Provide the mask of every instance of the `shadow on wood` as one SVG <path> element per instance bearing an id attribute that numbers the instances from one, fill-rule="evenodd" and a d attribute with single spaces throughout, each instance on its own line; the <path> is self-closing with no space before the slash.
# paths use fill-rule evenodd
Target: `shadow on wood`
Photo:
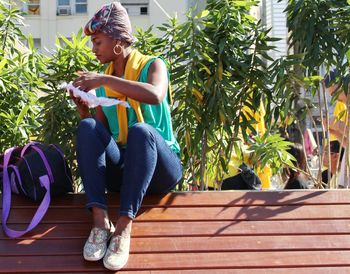
<path id="1" fill-rule="evenodd" d="M 163 196 L 150 196 L 146 198 L 133 227 L 130 260 L 122 273 L 250 273 L 350 273 L 350 192 L 346 190 L 322 191 L 313 191 L 251 192 L 228 191 L 224 192 L 197 192 L 173 193 Z M 82 256 L 82 248 L 91 228 L 89 211 L 85 209 L 85 199 L 83 194 L 73 194 L 54 199 L 50 208 L 39 226 L 31 232 L 19 239 L 9 239 L 0 231 L 0 273 L 111 273 L 104 269 L 102 262 L 85 262 Z M 22 197 L 15 197 L 9 220 L 10 227 L 14 229 L 24 229 L 36 208 L 36 204 Z M 117 216 L 119 200 L 118 194 L 108 194 L 110 216 L 114 222 Z"/>

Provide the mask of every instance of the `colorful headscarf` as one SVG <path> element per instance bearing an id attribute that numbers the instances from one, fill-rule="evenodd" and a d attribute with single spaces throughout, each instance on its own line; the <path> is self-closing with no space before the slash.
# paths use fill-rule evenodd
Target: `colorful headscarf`
<path id="1" fill-rule="evenodd" d="M 134 42 L 134 38 L 132 35 L 132 29 L 129 17 L 125 8 L 118 2 L 114 2 L 105 5 L 98 11 L 97 11 L 90 21 L 86 25 L 84 29 L 84 33 L 89 36 L 99 31 L 104 33 L 115 39 L 127 42 L 128 44 L 132 44 Z"/>

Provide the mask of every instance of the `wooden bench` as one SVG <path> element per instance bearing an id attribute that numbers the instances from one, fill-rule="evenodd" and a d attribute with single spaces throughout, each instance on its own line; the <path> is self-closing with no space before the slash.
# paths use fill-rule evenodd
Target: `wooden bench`
<path id="1" fill-rule="evenodd" d="M 346 190 L 330 191 L 241 192 L 200 192 L 174 193 L 161 197 L 150 196 L 145 199 L 144 204 L 133 226 L 131 253 L 128 264 L 120 273 L 253 273 L 350 273 L 350 192 Z M 89 212 L 84 208 L 85 198 L 80 193 L 55 199 L 40 225 L 27 235 L 19 239 L 9 239 L 0 231 L 0 273 L 111 273 L 103 267 L 102 262 L 86 262 L 82 256 L 82 248 L 91 228 Z M 36 205 L 23 198 L 15 197 L 9 221 L 11 228 L 23 229 L 31 217 Z M 119 200 L 118 195 L 108 195 L 111 218 L 115 220 Z"/>

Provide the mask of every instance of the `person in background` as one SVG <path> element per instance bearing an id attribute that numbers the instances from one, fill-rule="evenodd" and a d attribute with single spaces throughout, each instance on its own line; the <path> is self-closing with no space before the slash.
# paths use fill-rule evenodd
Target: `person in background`
<path id="1" fill-rule="evenodd" d="M 341 92 L 338 97 L 333 112 L 332 116 L 330 119 L 329 127 L 330 131 L 330 141 L 337 140 L 341 143 L 344 142 L 343 137 L 343 133 L 346 126 L 347 120 L 347 111 L 346 102 L 347 98 L 345 93 Z M 328 92 L 333 97 L 336 91 L 340 88 L 339 85 L 333 82 L 336 80 L 336 70 L 333 70 L 326 74 L 324 78 L 324 82 Z"/>
<path id="2" fill-rule="evenodd" d="M 338 180 L 340 176 L 340 164 L 337 169 L 338 158 L 339 158 L 339 162 L 341 162 L 344 154 L 344 148 L 341 147 L 339 142 L 336 140 L 332 140 L 334 141 L 330 141 L 330 157 L 328 155 L 328 150 L 329 149 L 325 148 L 323 158 L 323 165 L 326 169 L 322 172 L 322 182 L 327 185 L 329 180 L 328 179 L 328 169 L 330 169 L 331 173 L 331 185 L 335 185 L 333 180 Z M 328 161 L 329 157 L 330 158 L 330 162 Z M 336 176 L 334 175 L 337 174 Z M 338 183 L 339 185 L 339 180 Z"/>
<path id="3" fill-rule="evenodd" d="M 301 171 L 306 171 L 306 160 L 302 145 L 298 143 L 293 143 L 289 149 L 288 152 L 295 157 L 295 161 L 292 161 L 294 166 L 298 169 L 295 169 L 290 167 L 285 170 L 288 179 L 285 185 L 284 189 L 308 189 L 308 180 L 307 176 Z"/>
<path id="4" fill-rule="evenodd" d="M 149 193 L 163 194 L 172 190 L 182 178 L 182 167 L 179 157 L 180 149 L 173 133 L 169 104 L 170 96 L 168 92 L 169 78 L 166 65 L 162 59 L 144 55 L 132 48 L 133 39 L 130 20 L 124 7 L 118 2 L 113 2 L 102 7 L 85 26 L 84 31 L 91 39 L 93 46 L 92 51 L 100 62 L 107 65 L 106 73 L 82 72 L 73 82 L 73 86 L 85 91 L 95 89 L 98 97 L 116 98 L 129 103 L 130 109 L 121 105 L 96 108 L 96 114 L 93 118 L 86 104 L 79 98 L 73 98 L 82 119 L 77 130 L 77 158 L 81 177 L 87 199 L 87 208 L 91 211 L 93 226 L 83 249 L 83 257 L 89 261 L 97 261 L 103 258 L 103 263 L 106 268 L 116 271 L 124 267 L 128 260 L 129 255 L 131 228 L 145 195 Z M 106 188 L 110 192 L 120 192 L 120 205 L 118 217 L 114 226 L 108 215 L 105 193 Z"/>
<path id="5" fill-rule="evenodd" d="M 261 190 L 261 181 L 260 179 L 249 166 L 243 163 L 239 166 L 239 173 L 233 176 L 227 178 L 223 180 L 221 187 L 221 190 Z"/>
<path id="6" fill-rule="evenodd" d="M 337 144 L 342 146 L 341 150 L 341 154 L 345 153 L 344 149 L 346 146 L 347 141 L 346 134 L 344 135 L 347 129 L 347 123 L 348 115 L 346 103 L 347 97 L 344 91 L 342 91 L 337 98 L 336 104 L 334 108 L 333 114 L 329 122 L 330 140 L 331 144 L 330 148 L 337 147 L 338 149 L 337 153 L 339 154 L 340 148 Z M 335 83 L 337 72 L 335 69 L 326 74 L 324 80 L 325 85 L 329 94 L 332 96 L 337 92 L 339 88 L 344 88 L 340 86 L 339 87 L 339 83 Z M 346 181 L 345 175 L 346 171 L 346 167 L 345 158 L 343 161 L 341 155 L 341 159 L 339 165 L 340 166 L 336 177 L 332 176 L 332 180 L 336 180 L 338 184 L 338 187 L 342 188 L 350 185 Z M 322 181 L 327 184 L 328 180 L 328 174 L 326 169 L 322 174 Z M 338 169 L 334 166 L 333 170 L 334 172 Z M 333 151 L 333 155 L 335 155 L 336 151 Z M 332 157 L 332 150 L 331 152 L 331 159 Z M 324 161 L 328 161 L 326 158 Z"/>
<path id="7" fill-rule="evenodd" d="M 240 132 L 237 137 L 239 138 L 238 145 L 241 151 L 240 155 L 237 155 L 235 151 L 232 151 L 230 160 L 228 164 L 228 172 L 223 177 L 223 181 L 221 187 L 222 190 L 254 190 L 269 189 L 271 186 L 271 180 L 272 172 L 271 168 L 267 165 L 263 168 L 257 167 L 256 175 L 250 164 L 250 153 L 248 150 L 248 145 L 244 144 L 242 133 Z M 261 136 L 266 133 L 265 120 L 265 109 L 261 100 L 258 110 L 253 110 L 246 106 L 243 107 L 243 113 L 248 121 L 253 117 L 255 121 L 249 126 L 254 127 L 257 135 Z M 214 189 L 217 187 L 212 177 L 208 181 L 208 189 Z M 249 128 L 247 130 L 248 135 L 252 133 Z"/>

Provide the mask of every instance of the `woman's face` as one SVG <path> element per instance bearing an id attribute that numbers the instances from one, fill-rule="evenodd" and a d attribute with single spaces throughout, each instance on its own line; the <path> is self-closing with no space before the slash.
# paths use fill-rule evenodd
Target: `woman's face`
<path id="1" fill-rule="evenodd" d="M 94 34 L 91 36 L 91 40 L 93 45 L 92 50 L 98 60 L 103 64 L 111 62 L 115 60 L 116 56 L 113 51 L 114 46 L 116 45 L 116 41 L 112 38 L 102 32 L 97 32 L 99 33 Z"/>
<path id="2" fill-rule="evenodd" d="M 339 155 L 339 153 L 333 152 L 331 150 L 330 155 L 330 165 L 329 162 L 328 149 L 325 149 L 323 157 L 323 165 L 328 168 L 331 168 L 332 171 L 335 171 L 336 169 L 338 159 Z"/>

